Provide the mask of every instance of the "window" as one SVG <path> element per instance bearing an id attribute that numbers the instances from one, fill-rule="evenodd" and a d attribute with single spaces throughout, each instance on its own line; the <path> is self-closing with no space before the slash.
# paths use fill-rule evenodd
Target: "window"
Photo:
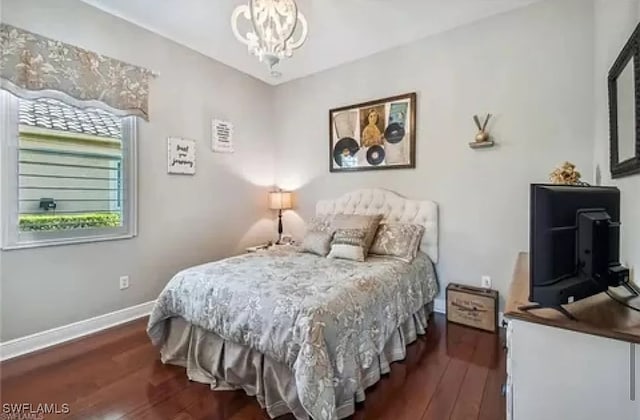
<path id="1" fill-rule="evenodd" d="M 20 99 L 4 91 L 0 91 L 0 104 L 3 126 L 2 131 L 3 139 L 1 147 L 3 248 L 8 249 L 135 237 L 136 231 L 136 127 L 135 117 L 122 118 L 100 109 L 80 109 L 50 98 L 32 100 Z"/>

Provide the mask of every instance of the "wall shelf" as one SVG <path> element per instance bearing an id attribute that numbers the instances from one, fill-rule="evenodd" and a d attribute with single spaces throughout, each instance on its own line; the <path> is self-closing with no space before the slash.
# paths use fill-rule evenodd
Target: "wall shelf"
<path id="1" fill-rule="evenodd" d="M 469 143 L 469 147 L 473 149 L 491 148 L 492 147 L 496 145 L 493 141 L 489 140 L 490 141 L 478 142 L 473 142 Z"/>

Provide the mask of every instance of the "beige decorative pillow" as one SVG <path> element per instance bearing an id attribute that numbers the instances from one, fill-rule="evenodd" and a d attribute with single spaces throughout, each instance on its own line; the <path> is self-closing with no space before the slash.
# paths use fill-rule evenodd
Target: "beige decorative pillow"
<path id="1" fill-rule="evenodd" d="M 331 245 L 331 250 L 327 258 L 340 259 L 345 259 L 363 262 L 366 256 L 365 248 L 366 240 L 368 233 L 368 229 L 337 229 L 334 235 Z"/>
<path id="2" fill-rule="evenodd" d="M 353 215 L 339 214 L 334 216 L 331 226 L 333 230 L 344 229 L 362 229 L 366 230 L 366 234 L 364 248 L 365 257 L 368 253 L 383 215 Z"/>
<path id="3" fill-rule="evenodd" d="M 329 254 L 331 247 L 331 243 L 333 235 L 332 233 L 323 232 L 319 231 L 308 231 L 305 236 L 302 243 L 302 251 L 314 254 L 325 257 Z"/>
<path id="4" fill-rule="evenodd" d="M 411 224 L 381 224 L 378 229 L 371 247 L 368 252 L 373 255 L 379 255 L 390 256 L 406 262 L 411 262 L 416 256 L 425 230 L 424 226 Z"/>

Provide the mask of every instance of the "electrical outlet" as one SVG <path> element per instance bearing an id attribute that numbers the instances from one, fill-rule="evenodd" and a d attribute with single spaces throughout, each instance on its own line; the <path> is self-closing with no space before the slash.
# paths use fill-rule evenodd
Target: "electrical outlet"
<path id="1" fill-rule="evenodd" d="M 123 290 L 128 288 L 129 286 L 129 277 L 127 276 L 121 276 L 119 280 L 119 286 L 120 290 Z"/>
<path id="2" fill-rule="evenodd" d="M 484 288 L 490 289 L 492 286 L 492 284 L 491 277 L 487 275 L 483 275 L 481 278 L 481 286 Z"/>

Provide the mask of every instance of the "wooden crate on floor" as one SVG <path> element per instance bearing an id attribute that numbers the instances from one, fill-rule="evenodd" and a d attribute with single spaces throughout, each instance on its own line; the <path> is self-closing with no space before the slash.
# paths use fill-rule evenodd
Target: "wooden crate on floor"
<path id="1" fill-rule="evenodd" d="M 447 312 L 447 321 L 479 329 L 496 333 L 498 329 L 498 292 L 494 290 L 474 287 L 452 283 L 447 286 L 446 292 Z"/>

